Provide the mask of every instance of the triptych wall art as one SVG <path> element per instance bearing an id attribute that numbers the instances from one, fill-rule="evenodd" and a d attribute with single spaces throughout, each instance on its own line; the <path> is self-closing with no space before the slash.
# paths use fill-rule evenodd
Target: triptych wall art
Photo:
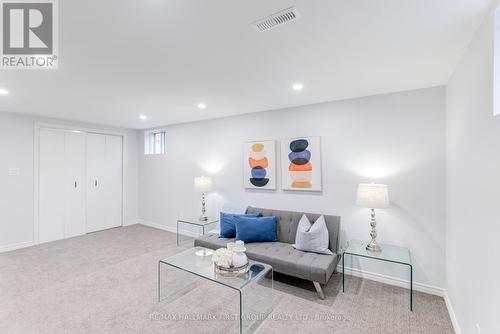
<path id="1" fill-rule="evenodd" d="M 299 137 L 301 138 L 282 139 L 280 142 L 281 170 L 281 186 L 283 190 L 306 191 L 322 191 L 321 148 L 321 137 Z M 272 140 L 268 141 L 260 141 L 244 143 L 244 184 L 245 188 L 254 189 L 267 189 L 276 190 L 277 180 L 275 158 L 276 156 L 275 141 Z"/>

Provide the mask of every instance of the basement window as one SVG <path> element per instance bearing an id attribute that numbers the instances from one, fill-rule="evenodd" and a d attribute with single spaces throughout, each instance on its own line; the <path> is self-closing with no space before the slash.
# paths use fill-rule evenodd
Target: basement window
<path id="1" fill-rule="evenodd" d="M 144 148 L 144 155 L 151 155 L 166 154 L 166 129 L 156 129 L 154 130 L 149 130 L 145 131 Z"/>

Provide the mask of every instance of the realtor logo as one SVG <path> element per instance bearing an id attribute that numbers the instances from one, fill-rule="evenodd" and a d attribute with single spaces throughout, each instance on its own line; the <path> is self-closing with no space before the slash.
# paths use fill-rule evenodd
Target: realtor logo
<path id="1" fill-rule="evenodd" d="M 57 68 L 57 51 L 58 47 L 57 24 L 57 10 L 55 0 L 33 0 L 29 1 L 0 0 L 1 6 L 2 30 L 1 35 L 2 39 L 1 44 L 1 67 L 4 69 L 52 69 Z"/>

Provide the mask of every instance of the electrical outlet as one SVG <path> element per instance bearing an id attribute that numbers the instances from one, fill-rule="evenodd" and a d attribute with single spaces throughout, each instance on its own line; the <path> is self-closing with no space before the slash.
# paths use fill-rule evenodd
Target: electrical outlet
<path id="1" fill-rule="evenodd" d="M 477 333 L 482 333 L 482 330 L 479 324 L 477 322 L 476 325 Z"/>
<path id="2" fill-rule="evenodd" d="M 20 169 L 18 168 L 9 168 L 8 173 L 9 176 L 19 176 L 20 174 Z"/>

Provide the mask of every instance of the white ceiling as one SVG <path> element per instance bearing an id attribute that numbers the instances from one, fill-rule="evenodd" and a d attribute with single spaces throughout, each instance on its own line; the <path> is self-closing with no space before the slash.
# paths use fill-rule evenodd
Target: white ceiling
<path id="1" fill-rule="evenodd" d="M 60 0 L 59 4 L 60 16 L 59 70 L 0 71 L 0 88 L 6 88 L 12 93 L 0 97 L 0 110 L 135 128 L 143 128 L 314 103 L 445 84 L 491 4 L 491 0 L 298 0 L 292 2 L 284 0 L 209 0 Z M 248 23 L 293 5 L 297 7 L 302 17 L 294 22 L 260 34 Z M 290 88 L 296 82 L 304 83 L 304 89 L 298 93 Z M 196 107 L 201 101 L 208 107 L 202 111 Z M 139 120 L 140 113 L 149 116 L 146 121 Z"/>

